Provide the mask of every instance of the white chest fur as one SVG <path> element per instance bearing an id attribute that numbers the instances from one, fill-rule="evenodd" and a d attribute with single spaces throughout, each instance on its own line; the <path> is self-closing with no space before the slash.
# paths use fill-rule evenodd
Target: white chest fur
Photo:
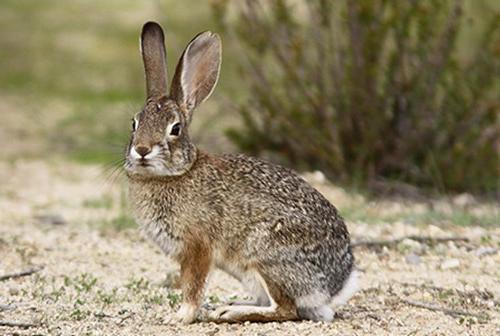
<path id="1" fill-rule="evenodd" d="M 166 224 L 154 220 L 142 219 L 137 219 L 139 224 L 142 232 L 146 237 L 152 240 L 162 249 L 164 253 L 170 256 L 174 256 L 180 251 L 181 241 L 166 230 Z"/>

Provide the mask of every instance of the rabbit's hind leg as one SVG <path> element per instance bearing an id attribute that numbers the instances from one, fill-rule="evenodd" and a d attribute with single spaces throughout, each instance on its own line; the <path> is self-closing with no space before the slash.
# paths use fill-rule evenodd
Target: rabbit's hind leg
<path id="1" fill-rule="evenodd" d="M 269 301 L 267 306 L 255 305 L 230 305 L 217 308 L 214 312 L 210 314 L 210 318 L 216 322 L 241 322 L 245 321 L 260 322 L 295 320 L 298 319 L 297 310 L 294 301 L 283 293 L 280 287 L 275 284 L 271 281 L 267 281 L 257 272 L 255 272 L 255 277 L 264 290 Z"/>

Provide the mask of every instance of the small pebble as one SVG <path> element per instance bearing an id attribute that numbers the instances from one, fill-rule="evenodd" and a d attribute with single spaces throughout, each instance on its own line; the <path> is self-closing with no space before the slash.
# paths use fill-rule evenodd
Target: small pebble
<path id="1" fill-rule="evenodd" d="M 412 265 L 419 265 L 421 261 L 421 257 L 416 254 L 412 253 L 409 253 L 405 258 L 406 263 Z"/>
<path id="2" fill-rule="evenodd" d="M 448 269 L 452 269 L 456 268 L 460 266 L 460 261 L 457 259 L 447 259 L 449 260 L 445 260 L 441 265 L 441 269 L 444 270 Z"/>
<path id="3" fill-rule="evenodd" d="M 490 247 L 486 247 L 482 246 L 484 247 L 480 247 L 475 251 L 475 255 L 479 257 L 485 255 L 491 255 L 497 253 L 498 250 L 496 248 Z"/>
<path id="4" fill-rule="evenodd" d="M 13 296 L 15 296 L 19 294 L 19 289 L 15 287 L 10 287 L 9 290 L 9 294 Z"/>
<path id="5" fill-rule="evenodd" d="M 46 215 L 41 215 L 35 216 L 35 219 L 40 222 L 44 224 L 49 224 L 58 226 L 61 225 L 65 225 L 66 223 L 65 219 L 60 215 L 58 214 L 44 214 Z"/>

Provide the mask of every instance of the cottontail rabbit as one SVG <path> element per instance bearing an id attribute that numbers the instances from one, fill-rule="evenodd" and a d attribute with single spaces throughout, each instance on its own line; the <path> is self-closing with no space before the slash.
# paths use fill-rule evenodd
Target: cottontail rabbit
<path id="1" fill-rule="evenodd" d="M 218 321 L 277 321 L 299 319 L 332 321 L 334 313 L 329 305 L 336 299 L 347 299 L 354 293 L 356 279 L 349 235 L 345 225 L 334 206 L 292 170 L 263 161 L 241 155 L 212 155 L 197 149 L 190 139 L 189 126 L 194 109 L 210 96 L 218 79 L 221 61 L 221 42 L 219 36 L 208 31 L 198 34 L 187 46 L 178 63 L 170 91 L 167 90 L 167 70 L 163 30 L 157 23 L 149 22 L 142 27 L 141 47 L 146 79 L 147 99 L 143 109 L 134 118 L 132 135 L 126 152 L 125 167 L 129 182 L 131 204 L 137 221 L 147 236 L 157 243 L 164 252 L 180 263 L 180 281 L 184 300 L 176 317 L 184 323 L 194 322 L 203 297 L 205 283 L 212 266 L 222 269 L 241 281 L 255 297 L 255 302 L 220 307 L 211 313 L 211 319 Z"/>

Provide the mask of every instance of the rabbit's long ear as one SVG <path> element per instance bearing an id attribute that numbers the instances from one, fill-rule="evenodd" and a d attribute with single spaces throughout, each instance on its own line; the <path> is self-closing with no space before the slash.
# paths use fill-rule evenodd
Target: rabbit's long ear
<path id="1" fill-rule="evenodd" d="M 163 30 L 159 24 L 155 22 L 148 22 L 144 24 L 141 35 L 141 50 L 145 72 L 147 97 L 167 95 L 167 76 L 166 55 Z"/>
<path id="2" fill-rule="evenodd" d="M 221 42 L 218 35 L 208 31 L 198 34 L 188 45 L 182 55 L 176 68 L 175 75 L 172 82 L 171 95 L 188 115 L 186 117 L 188 123 L 191 119 L 192 111 L 201 103 L 208 98 L 214 89 L 218 79 L 219 75 L 221 60 Z"/>

